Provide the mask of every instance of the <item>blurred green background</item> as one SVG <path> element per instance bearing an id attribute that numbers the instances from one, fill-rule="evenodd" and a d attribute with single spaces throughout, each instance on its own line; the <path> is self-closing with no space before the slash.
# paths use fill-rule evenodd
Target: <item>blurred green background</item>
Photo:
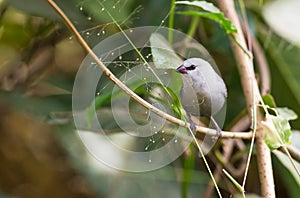
<path id="1" fill-rule="evenodd" d="M 59 17 L 45 1 L 35 0 L 0 0 L 0 148 L 0 197 L 200 197 L 206 192 L 210 179 L 205 167 L 193 148 L 169 165 L 158 170 L 144 173 L 130 173 L 118 171 L 98 162 L 86 151 L 75 130 L 72 118 L 72 88 L 76 73 L 86 53 Z M 267 59 L 271 76 L 271 92 L 278 106 L 291 108 L 300 116 L 300 29 L 298 23 L 300 16 L 294 9 L 300 7 L 296 1 L 255 1 L 245 1 L 251 32 L 259 42 Z M 228 89 L 227 113 L 225 127 L 245 108 L 245 102 L 235 61 L 231 49 L 228 37 L 218 24 L 208 19 L 200 18 L 197 24 L 194 36 L 210 53 L 219 67 Z M 86 0 L 57 1 L 57 3 L 70 18 L 91 47 L 113 34 L 119 31 L 98 1 Z M 168 26 L 168 16 L 171 6 L 171 1 L 149 0 L 112 0 L 108 1 L 100 1 L 111 13 L 124 29 L 141 26 Z M 274 167 L 277 197 L 295 197 L 299 188 L 299 177 L 284 163 L 285 157 L 275 153 L 272 158 Z M 246 186 L 247 192 L 260 193 L 254 153 Z M 174 28 L 187 33 L 193 18 L 175 13 Z M 238 192 L 224 175 L 219 184 L 225 198 Z M 291 122 L 293 133 L 292 143 L 300 149 L 299 140 L 300 119 Z M 213 170 L 217 160 L 211 153 L 208 157 Z M 236 155 L 247 154 L 249 142 L 246 142 L 246 147 Z M 184 6 L 175 6 L 178 11 L 188 8 Z M 211 197 L 217 196 L 212 192 Z M 237 179 L 242 179 L 241 174 Z"/>

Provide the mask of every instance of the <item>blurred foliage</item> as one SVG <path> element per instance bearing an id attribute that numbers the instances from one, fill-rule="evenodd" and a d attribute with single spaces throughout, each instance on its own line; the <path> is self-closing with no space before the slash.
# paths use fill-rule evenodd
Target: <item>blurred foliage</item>
<path id="1" fill-rule="evenodd" d="M 198 197 L 206 191 L 210 180 L 204 166 L 194 150 L 190 149 L 170 165 L 155 171 L 137 174 L 118 171 L 100 163 L 85 149 L 74 127 L 72 116 L 72 89 L 76 73 L 86 54 L 57 15 L 45 1 L 35 0 L 8 0 L 0 2 L 0 94 L 0 196 L 17 197 L 180 197 Z M 292 43 L 298 38 L 290 38 L 293 34 L 285 35 L 285 31 L 278 31 L 278 26 L 282 25 L 273 21 L 268 14 L 268 7 L 260 1 L 245 0 L 251 32 L 260 42 L 268 62 L 272 81 L 271 93 L 279 107 L 288 107 L 300 115 L 300 52 L 299 43 Z M 167 26 L 167 18 L 172 1 L 122 0 L 105 1 L 77 0 L 66 1 L 60 0 L 57 2 L 74 23 L 89 44 L 93 46 L 114 33 L 119 31 L 105 11 L 107 8 L 124 29 L 139 26 Z M 228 88 L 227 114 L 225 124 L 225 129 L 245 107 L 245 102 L 237 69 L 227 35 L 217 23 L 207 18 L 199 18 L 194 36 L 211 54 L 219 68 Z M 276 192 L 278 197 L 295 197 L 299 188 L 299 179 L 280 154 L 273 155 Z M 259 193 L 259 186 L 257 180 L 257 169 L 254 155 L 246 185 L 247 192 Z M 187 33 L 193 17 L 175 14 L 174 29 Z M 219 184 L 225 197 L 238 192 L 227 178 L 223 174 Z M 292 145 L 300 149 L 300 144 L 293 141 L 299 137 L 300 119 L 291 122 L 292 133 Z M 234 157 L 225 166 L 232 162 L 235 167 L 247 152 L 248 141 L 246 146 L 236 151 Z M 109 104 L 103 102 L 108 98 L 102 98 L 99 115 L 109 108 Z M 285 13 L 286 21 L 296 19 L 298 12 Z M 218 164 L 214 154 L 209 154 L 211 168 Z M 285 7 L 297 7 L 293 0 L 284 2 Z M 190 11 L 190 7 L 181 6 L 176 7 L 176 11 Z M 242 175 L 235 175 L 234 179 L 241 181 Z M 106 121 L 113 128 L 117 123 Z M 276 13 L 282 4 L 277 4 Z M 259 71 L 256 67 L 258 79 L 260 76 Z M 123 72 L 118 67 L 115 72 Z M 293 32 L 298 30 L 292 27 Z M 107 120 L 112 118 L 106 115 Z"/>

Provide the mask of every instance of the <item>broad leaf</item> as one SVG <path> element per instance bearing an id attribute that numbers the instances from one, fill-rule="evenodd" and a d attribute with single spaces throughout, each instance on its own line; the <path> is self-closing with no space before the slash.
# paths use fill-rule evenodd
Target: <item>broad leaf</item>
<path id="1" fill-rule="evenodd" d="M 277 170 L 280 175 L 280 178 L 282 178 L 282 182 L 286 184 L 287 184 L 286 187 L 289 193 L 289 197 L 298 197 L 299 193 L 300 183 L 300 178 L 297 172 L 291 163 L 289 158 L 283 153 L 279 151 L 276 150 L 272 152 L 280 162 L 279 164 L 275 161 L 274 167 L 276 172 Z M 292 131 L 291 142 L 292 142 L 292 146 L 296 148 L 296 149 L 300 149 L 300 132 L 298 131 Z M 300 163 L 294 160 L 294 161 L 299 171 L 300 167 Z"/>
<path id="2" fill-rule="evenodd" d="M 292 110 L 285 107 L 276 107 L 275 101 L 272 95 L 268 94 L 267 94 L 262 97 L 262 98 L 264 102 L 265 108 L 272 110 L 271 112 L 275 114 L 273 115 L 269 114 L 269 112 L 266 112 L 266 117 L 264 121 L 262 121 L 262 125 L 265 130 L 264 129 L 265 135 L 265 139 L 266 143 L 271 150 L 277 149 L 281 146 L 287 145 L 290 144 L 291 128 L 288 120 L 292 120 L 297 119 L 297 114 Z"/>
<path id="3" fill-rule="evenodd" d="M 276 108 L 276 111 L 277 109 L 279 115 L 283 118 L 287 120 L 294 120 L 298 118 L 297 114 L 292 110 L 285 107 L 283 108 Z"/>
<path id="4" fill-rule="evenodd" d="M 201 8 L 206 11 L 214 13 L 220 13 L 220 10 L 211 3 L 204 1 L 191 1 L 193 2 L 187 1 L 177 1 L 176 4 L 181 4 L 195 6 Z"/>
<path id="5" fill-rule="evenodd" d="M 196 16 L 200 16 L 202 17 L 211 19 L 220 24 L 220 26 L 224 29 L 226 33 L 232 35 L 232 34 L 237 32 L 237 31 L 236 27 L 232 24 L 230 20 L 228 20 L 220 10 L 211 3 L 209 3 L 205 1 L 192 1 L 194 2 L 186 1 L 179 1 L 175 3 L 177 4 L 181 4 L 185 5 L 194 6 L 198 8 L 200 8 L 205 11 L 189 10 L 190 11 L 177 12 L 180 14 Z"/>
<path id="6" fill-rule="evenodd" d="M 276 106 L 275 100 L 274 99 L 272 95 L 271 94 L 267 94 L 263 96 L 262 97 L 262 98 L 264 102 L 264 104 L 268 106 L 268 107 L 275 108 Z"/>
<path id="7" fill-rule="evenodd" d="M 266 120 L 261 122 L 264 129 L 265 135 L 265 141 L 269 148 L 272 150 L 279 148 L 281 146 L 290 145 L 291 128 L 289 124 L 288 120 L 279 115 L 277 116 L 267 114 L 265 119 Z"/>
<path id="8" fill-rule="evenodd" d="M 154 64 L 156 68 L 161 69 L 175 69 L 181 65 L 182 64 L 182 60 L 178 57 L 168 42 L 162 35 L 157 33 L 153 33 L 150 38 L 151 50 Z"/>

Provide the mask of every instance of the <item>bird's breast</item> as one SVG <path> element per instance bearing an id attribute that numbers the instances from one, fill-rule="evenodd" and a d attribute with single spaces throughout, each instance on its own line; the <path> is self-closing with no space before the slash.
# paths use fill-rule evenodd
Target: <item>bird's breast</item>
<path id="1" fill-rule="evenodd" d="M 222 107 L 224 105 L 227 94 L 226 87 L 223 81 L 219 76 L 205 75 L 201 74 L 196 76 L 197 79 L 193 79 L 196 77 L 185 75 L 183 79 L 183 85 L 181 91 L 181 98 L 182 104 L 185 110 L 189 113 L 195 116 L 206 116 L 208 117 L 217 113 Z"/>

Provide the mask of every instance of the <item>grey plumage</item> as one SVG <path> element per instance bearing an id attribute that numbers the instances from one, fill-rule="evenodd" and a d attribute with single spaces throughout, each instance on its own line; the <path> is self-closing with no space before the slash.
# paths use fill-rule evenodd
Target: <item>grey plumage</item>
<path id="1" fill-rule="evenodd" d="M 211 65 L 206 61 L 200 58 L 191 58 L 184 61 L 182 65 L 175 70 L 182 73 L 183 85 L 181 91 L 181 101 L 184 108 L 187 112 L 192 115 L 197 117 L 202 116 L 211 117 L 217 113 L 221 109 L 225 102 L 227 95 L 227 90 L 224 82 L 221 77 L 217 74 Z"/>

